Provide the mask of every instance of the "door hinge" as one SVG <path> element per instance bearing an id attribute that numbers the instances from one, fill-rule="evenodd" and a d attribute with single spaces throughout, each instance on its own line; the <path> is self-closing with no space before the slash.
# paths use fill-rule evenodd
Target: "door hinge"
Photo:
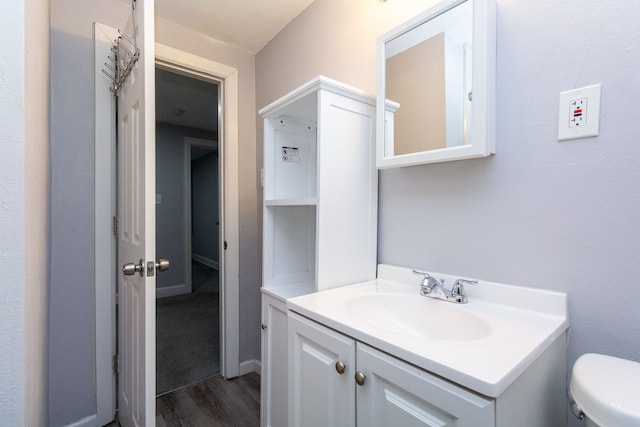
<path id="1" fill-rule="evenodd" d="M 223 244 L 223 249 L 226 250 L 228 245 L 227 246 L 227 242 L 225 240 Z"/>
<path id="2" fill-rule="evenodd" d="M 119 370 L 119 355 L 115 354 L 113 356 L 113 368 L 114 374 L 118 374 Z"/>
<path id="3" fill-rule="evenodd" d="M 114 236 L 116 236 L 118 235 L 119 223 L 118 216 L 113 216 L 112 219 L 112 228 Z"/>

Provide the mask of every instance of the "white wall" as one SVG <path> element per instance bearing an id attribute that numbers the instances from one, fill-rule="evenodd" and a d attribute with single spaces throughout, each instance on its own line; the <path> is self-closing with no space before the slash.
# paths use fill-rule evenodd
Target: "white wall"
<path id="1" fill-rule="evenodd" d="M 3 52 L 7 52 L 0 61 L 0 160 L 0 266 L 0 286 L 1 291 L 0 306 L 0 373 L 3 385 L 0 395 L 0 414 L 5 422 L 15 425 L 23 425 L 25 421 L 26 374 L 25 363 L 25 269 L 24 258 L 25 238 L 24 234 L 25 224 L 25 116 L 25 53 L 23 48 L 25 41 L 25 19 L 23 2 L 1 2 L 0 7 L 0 14 L 5 22 L 0 27 L 0 45 Z"/>
<path id="2" fill-rule="evenodd" d="M 571 329 L 569 367 L 582 352 L 601 352 L 640 361 L 640 322 L 637 307 L 640 297 L 638 251 L 640 239 L 640 136 L 635 105 L 640 96 L 640 25 L 640 3 L 634 0 L 539 0 L 497 0 L 497 125 L 496 156 L 488 158 L 391 170 L 380 173 L 379 227 L 379 262 L 410 266 L 524 286 L 565 291 L 569 294 Z M 375 37 L 399 22 L 391 10 L 402 2 L 317 0 L 256 56 L 256 100 L 261 107 L 319 72 L 371 92 L 375 91 Z M 557 142 L 558 92 L 595 83 L 602 83 L 601 135 L 596 138 Z M 388 19 L 381 19 L 381 10 L 389 6 Z"/>
<path id="3" fill-rule="evenodd" d="M 0 46 L 3 53 L 0 62 L 0 166 L 0 342 L 0 377 L 3 381 L 0 396 L 0 416 L 6 425 L 46 425 L 46 354 L 47 350 L 46 319 L 47 292 L 48 176 L 48 1 L 35 1 L 28 4 L 19 1 L 0 3 L 0 14 L 3 18 L 3 24 L 0 28 Z"/>

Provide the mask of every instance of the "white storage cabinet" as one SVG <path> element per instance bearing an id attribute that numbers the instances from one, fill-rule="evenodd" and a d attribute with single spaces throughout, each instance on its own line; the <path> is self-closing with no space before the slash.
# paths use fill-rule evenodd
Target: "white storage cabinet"
<path id="1" fill-rule="evenodd" d="M 286 347 L 279 344 L 287 336 L 284 305 L 287 298 L 354 283 L 376 279 L 377 171 L 375 167 L 375 97 L 330 79 L 320 76 L 303 85 L 259 111 L 264 120 L 263 280 L 261 426 L 283 426 L 281 412 L 287 413 L 286 365 Z"/>
<path id="2" fill-rule="evenodd" d="M 287 361 L 287 313 L 286 304 L 278 298 L 263 293 L 262 300 L 262 324 L 261 381 L 261 415 L 262 425 L 279 426 L 287 426 L 287 407 L 288 366 Z"/>

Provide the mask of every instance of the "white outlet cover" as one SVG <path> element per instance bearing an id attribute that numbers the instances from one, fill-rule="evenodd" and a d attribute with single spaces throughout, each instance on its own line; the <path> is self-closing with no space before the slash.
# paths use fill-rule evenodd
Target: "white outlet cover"
<path id="1" fill-rule="evenodd" d="M 601 84 L 597 84 L 581 88 L 562 92 L 561 91 L 559 99 L 558 126 L 558 140 L 564 140 L 581 138 L 599 136 L 599 130 L 600 106 Z"/>

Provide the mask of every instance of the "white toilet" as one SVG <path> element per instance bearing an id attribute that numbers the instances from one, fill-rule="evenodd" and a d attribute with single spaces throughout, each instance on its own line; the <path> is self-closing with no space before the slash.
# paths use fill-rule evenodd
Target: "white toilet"
<path id="1" fill-rule="evenodd" d="M 584 354 L 578 358 L 574 365 L 569 390 L 573 413 L 577 416 L 584 416 L 587 427 L 617 427 L 640 426 L 640 363 L 614 357 L 597 354 Z"/>

